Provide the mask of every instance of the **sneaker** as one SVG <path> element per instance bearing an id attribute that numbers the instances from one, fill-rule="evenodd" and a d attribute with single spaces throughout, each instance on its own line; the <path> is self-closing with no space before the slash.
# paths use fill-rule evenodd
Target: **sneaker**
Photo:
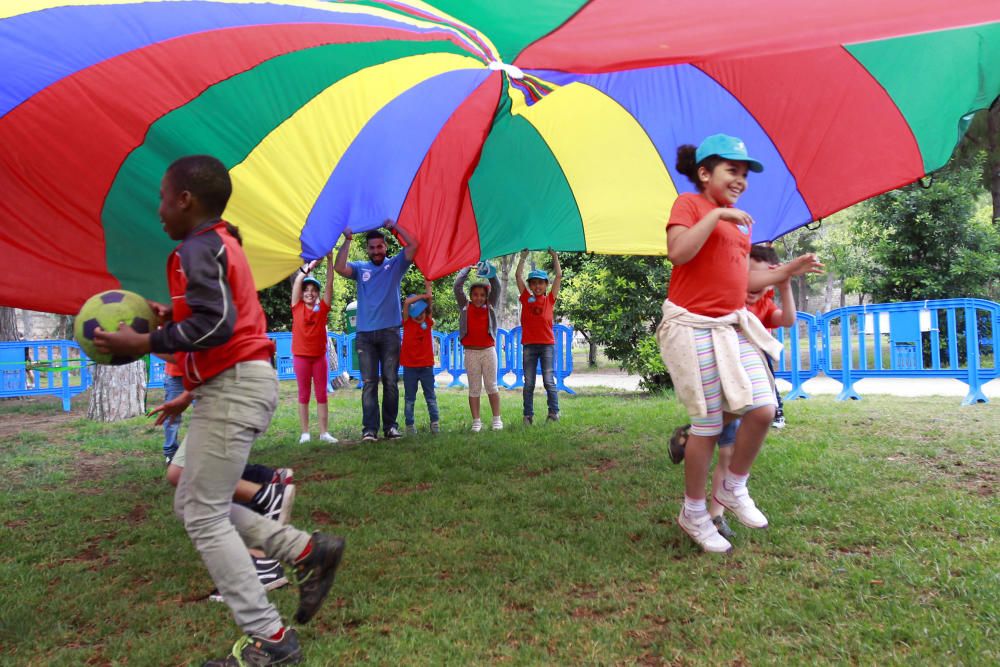
<path id="1" fill-rule="evenodd" d="M 284 570 L 279 561 L 272 559 L 261 558 L 250 556 L 256 568 L 258 579 L 267 592 L 282 587 L 288 584 L 288 580 L 285 575 Z M 210 601 L 222 603 L 225 601 L 218 588 L 214 588 L 208 597 Z"/>
<path id="2" fill-rule="evenodd" d="M 288 582 L 282 566 L 278 560 L 250 556 L 253 562 L 257 571 L 257 575 L 260 582 L 267 592 L 285 586 Z"/>
<path id="3" fill-rule="evenodd" d="M 549 412 L 551 413 L 548 413 L 546 421 L 549 422 L 559 422 L 560 418 L 559 413 Z"/>
<path id="4" fill-rule="evenodd" d="M 501 417 L 497 416 L 492 419 L 492 423 L 491 428 L 494 431 L 498 431 L 503 430 L 504 425 Z"/>
<path id="5" fill-rule="evenodd" d="M 264 486 L 262 498 L 254 504 L 255 509 L 262 515 L 283 525 L 287 524 L 290 518 L 296 492 L 294 484 L 272 484 Z"/>
<path id="6" fill-rule="evenodd" d="M 245 667 L 249 665 L 258 666 L 298 664 L 302 661 L 302 653 L 298 640 L 296 631 L 292 628 L 285 628 L 282 638 L 276 641 L 254 635 L 244 635 L 234 645 L 230 654 L 223 658 L 204 662 L 202 667 Z"/>
<path id="7" fill-rule="evenodd" d="M 288 485 L 294 483 L 294 473 L 292 468 L 278 468 L 274 470 L 271 482 L 272 484 L 276 483 Z"/>
<path id="8" fill-rule="evenodd" d="M 746 486 L 741 486 L 734 490 L 727 489 L 725 482 L 714 494 L 715 501 L 733 512 L 738 520 L 744 525 L 751 528 L 766 528 L 768 524 L 767 518 L 759 510 L 750 496 Z"/>
<path id="9" fill-rule="evenodd" d="M 478 434 L 482 429 L 482 423 L 481 419 L 474 419 L 472 423 L 471 431 Z"/>
<path id="10" fill-rule="evenodd" d="M 430 424 L 430 432 L 433 434 L 438 434 L 440 431 L 439 422 L 437 421 L 432 421 Z"/>
<path id="11" fill-rule="evenodd" d="M 302 433 L 298 441 L 298 444 L 304 444 L 310 442 L 312 436 L 308 433 Z"/>
<path id="12" fill-rule="evenodd" d="M 731 529 L 723 515 L 711 518 L 713 523 L 721 536 L 726 539 L 729 540 L 735 537 L 735 532 Z"/>
<path id="13" fill-rule="evenodd" d="M 403 437 L 402 433 L 397 426 L 393 426 L 384 432 L 387 439 L 398 439 Z"/>
<path id="14" fill-rule="evenodd" d="M 668 451 L 670 460 L 675 464 L 681 463 L 684 459 L 686 443 L 689 435 L 690 424 L 686 424 L 676 428 L 673 432 L 669 442 L 669 447 Z"/>
<path id="15" fill-rule="evenodd" d="M 333 436 L 328 432 L 323 432 L 319 437 L 320 441 L 327 444 L 338 444 L 338 439 Z"/>
<path id="16" fill-rule="evenodd" d="M 776 412 L 775 417 L 771 425 L 773 428 L 782 429 L 786 426 L 785 416 L 784 418 L 783 410 L 779 409 Z"/>
<path id="17" fill-rule="evenodd" d="M 345 543 L 344 538 L 318 533 L 313 534 L 310 544 L 312 548 L 308 554 L 295 564 L 295 578 L 300 590 L 300 601 L 295 616 L 296 622 L 307 623 L 317 612 L 325 599 L 334 580 L 336 571 L 342 559 Z"/>
<path id="18" fill-rule="evenodd" d="M 406 425 L 406 434 L 409 435 L 416 435 L 417 431 L 415 425 Z"/>
<path id="19" fill-rule="evenodd" d="M 533 416 L 527 416 L 527 415 L 523 417 L 523 422 L 524 426 L 531 426 L 533 423 Z"/>
<path id="20" fill-rule="evenodd" d="M 712 553 L 728 553 L 732 550 L 732 546 L 719 532 L 707 511 L 702 514 L 691 516 L 682 508 L 676 523 L 705 551 Z"/>
<path id="21" fill-rule="evenodd" d="M 363 432 L 362 442 L 373 442 L 377 441 L 377 435 L 372 432 Z"/>

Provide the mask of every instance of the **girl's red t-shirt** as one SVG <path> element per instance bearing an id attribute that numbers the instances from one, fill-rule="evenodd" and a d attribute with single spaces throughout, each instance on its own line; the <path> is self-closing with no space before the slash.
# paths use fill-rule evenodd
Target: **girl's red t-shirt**
<path id="1" fill-rule="evenodd" d="M 315 311 L 303 301 L 299 301 L 292 309 L 293 322 L 292 331 L 292 354 L 296 356 L 316 357 L 325 355 L 327 347 L 327 317 L 331 307 L 320 299 L 318 303 L 319 309 Z"/>
<path id="2" fill-rule="evenodd" d="M 403 321 L 403 335 L 400 356 L 400 366 L 414 368 L 434 367 L 433 336 L 432 329 L 434 322 L 429 314 L 424 317 L 425 328 L 415 319 L 411 317 L 407 318 Z"/>
<path id="3" fill-rule="evenodd" d="M 466 334 L 461 340 L 463 346 L 468 347 L 487 348 L 495 345 L 494 338 L 490 335 L 489 322 L 489 306 L 477 307 L 470 302 L 466 308 Z"/>
<path id="4" fill-rule="evenodd" d="M 749 311 L 755 315 L 767 329 L 774 329 L 778 327 L 773 318 L 774 314 L 778 309 L 773 297 L 773 290 L 769 290 L 766 294 L 762 295 L 755 303 L 747 307 Z"/>
<path id="5" fill-rule="evenodd" d="M 697 254 L 687 263 L 673 266 L 668 291 L 668 300 L 694 313 L 710 317 L 720 317 L 745 307 L 749 271 L 748 258 L 751 244 L 749 227 L 726 220 L 721 220 Z M 679 196 L 673 205 L 667 227 L 678 225 L 690 228 L 717 206 L 700 194 L 683 193 Z"/>

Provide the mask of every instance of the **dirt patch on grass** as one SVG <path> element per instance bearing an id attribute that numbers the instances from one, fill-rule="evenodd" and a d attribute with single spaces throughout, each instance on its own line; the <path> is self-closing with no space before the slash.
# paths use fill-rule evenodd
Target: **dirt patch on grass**
<path id="1" fill-rule="evenodd" d="M 73 474 L 68 483 L 77 487 L 82 492 L 86 492 L 91 483 L 108 478 L 112 473 L 117 463 L 126 453 L 120 452 L 110 452 L 99 454 L 83 451 L 78 451 L 74 465 Z"/>
<path id="2" fill-rule="evenodd" d="M 620 465 L 617 460 L 606 458 L 600 458 L 595 464 L 588 466 L 590 470 L 599 473 L 604 473 L 616 468 Z"/>
<path id="3" fill-rule="evenodd" d="M 81 415 L 60 411 L 44 414 L 16 413 L 3 414 L 3 418 L 0 422 L 0 440 L 8 438 L 15 438 L 23 432 L 28 432 L 42 434 L 50 437 L 54 435 L 62 436 L 72 432 L 71 423 L 80 419 Z M 28 402 L 33 399 L 24 399 Z"/>
<path id="4" fill-rule="evenodd" d="M 941 450 L 937 456 L 932 457 L 902 452 L 898 452 L 886 458 L 888 462 L 898 465 L 915 465 L 926 471 L 929 476 L 946 480 L 950 486 L 984 497 L 996 495 L 998 483 L 1000 483 L 1000 465 L 993 461 L 970 459 L 967 454 L 962 454 L 949 450 Z"/>
<path id="5" fill-rule="evenodd" d="M 351 477 L 351 474 L 340 474 L 329 472 L 317 471 L 301 478 L 301 481 L 306 482 L 317 482 L 334 481 Z M 295 479 L 297 483 L 300 478 L 296 475 Z"/>
<path id="6" fill-rule="evenodd" d="M 543 468 L 531 470 L 521 470 L 520 473 L 523 477 L 530 478 L 536 478 L 543 475 L 547 475 L 551 473 L 552 469 L 548 467 L 543 467 Z"/>

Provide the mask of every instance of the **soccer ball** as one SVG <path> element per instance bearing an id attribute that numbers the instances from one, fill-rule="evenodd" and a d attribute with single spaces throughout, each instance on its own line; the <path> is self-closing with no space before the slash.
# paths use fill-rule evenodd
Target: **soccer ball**
<path id="1" fill-rule="evenodd" d="M 135 293 L 124 290 L 110 290 L 95 295 L 86 301 L 75 319 L 74 328 L 75 340 L 90 359 L 99 364 L 122 365 L 133 362 L 138 358 L 101 353 L 96 349 L 93 339 L 95 331 L 98 327 L 106 331 L 117 331 L 120 324 L 127 324 L 140 333 L 148 333 L 157 327 L 157 318 L 143 297 Z"/>

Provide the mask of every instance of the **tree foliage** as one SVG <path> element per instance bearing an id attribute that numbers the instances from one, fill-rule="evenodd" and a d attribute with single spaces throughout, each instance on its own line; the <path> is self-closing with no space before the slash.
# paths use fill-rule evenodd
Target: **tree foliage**
<path id="1" fill-rule="evenodd" d="M 962 297 L 992 297 L 998 292 L 1000 235 L 990 221 L 990 214 L 981 185 L 982 155 L 977 162 L 938 172 L 930 188 L 915 184 L 890 192 L 859 205 L 850 227 L 854 243 L 867 250 L 869 261 L 860 277 L 862 291 L 872 295 L 874 301 L 899 301 Z"/>
<path id="2" fill-rule="evenodd" d="M 640 374 L 645 388 L 654 389 L 669 386 L 669 379 L 658 353 L 654 333 L 661 316 L 661 307 L 670 273 L 669 263 L 663 257 L 646 257 L 579 254 L 567 254 L 560 257 L 564 271 L 563 286 L 557 306 L 557 314 L 567 318 L 590 339 L 603 346 L 609 359 L 619 361 L 626 371 Z"/>

